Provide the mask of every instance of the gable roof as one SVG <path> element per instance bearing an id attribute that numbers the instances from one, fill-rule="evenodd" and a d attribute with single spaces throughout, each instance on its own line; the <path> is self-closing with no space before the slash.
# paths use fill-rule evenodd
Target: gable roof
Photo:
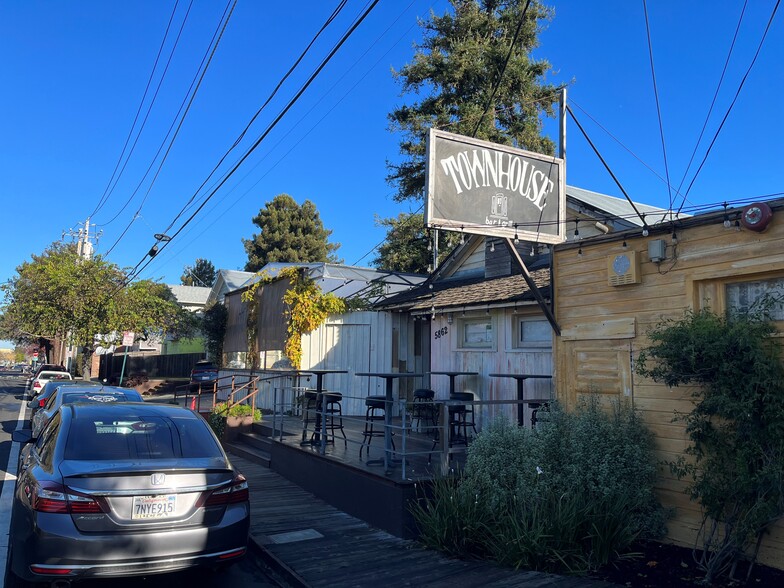
<path id="1" fill-rule="evenodd" d="M 204 306 L 207 302 L 211 289 L 207 287 L 178 285 L 167 285 L 175 297 L 178 303 L 185 306 Z"/>
<path id="2" fill-rule="evenodd" d="M 248 283 L 256 274 L 252 272 L 233 270 L 220 269 L 217 273 L 215 281 L 211 289 L 207 300 L 207 304 L 211 304 L 217 302 L 222 302 L 226 293 L 239 289 Z"/>
<path id="3" fill-rule="evenodd" d="M 661 208 L 635 202 L 633 206 L 628 200 L 567 185 L 566 190 L 567 198 L 573 200 L 572 205 L 576 207 L 582 204 L 596 212 L 600 212 L 607 216 L 613 217 L 616 223 L 630 225 L 625 228 L 642 227 L 643 221 L 634 209 L 645 215 L 645 224 L 652 225 L 669 220 L 670 211 Z M 682 218 L 690 216 L 680 212 L 678 217 Z"/>

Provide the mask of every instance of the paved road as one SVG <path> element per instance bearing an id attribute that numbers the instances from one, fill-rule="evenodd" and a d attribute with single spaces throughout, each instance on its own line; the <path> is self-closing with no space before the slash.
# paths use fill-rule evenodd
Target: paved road
<path id="1" fill-rule="evenodd" d="M 24 386 L 27 376 L 15 376 L 0 372 L 0 468 L 0 578 L 5 578 L 5 588 L 20 587 L 20 583 L 15 583 L 6 576 L 6 566 L 8 539 L 10 523 L 10 505 L 16 474 L 16 461 L 18 453 L 18 444 L 11 443 L 11 433 L 17 428 L 19 420 L 26 423 L 26 402 L 23 402 Z M 177 588 L 181 586 L 191 588 L 214 588 L 231 586 L 233 588 L 279 588 L 286 585 L 252 553 L 244 560 L 223 573 L 213 573 L 202 570 L 152 576 L 145 578 L 113 579 L 109 581 L 86 581 L 77 585 L 87 588 L 98 588 L 104 586 L 115 588 Z M 25 411 L 19 412 L 24 405 Z"/>

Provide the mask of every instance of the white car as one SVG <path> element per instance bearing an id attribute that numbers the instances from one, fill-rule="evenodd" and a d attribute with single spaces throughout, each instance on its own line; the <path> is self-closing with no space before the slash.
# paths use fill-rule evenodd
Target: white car
<path id="1" fill-rule="evenodd" d="M 69 372 L 57 371 L 45 371 L 40 372 L 37 377 L 33 379 L 30 389 L 31 398 L 34 398 L 42 389 L 47 382 L 54 380 L 72 380 L 73 378 Z"/>

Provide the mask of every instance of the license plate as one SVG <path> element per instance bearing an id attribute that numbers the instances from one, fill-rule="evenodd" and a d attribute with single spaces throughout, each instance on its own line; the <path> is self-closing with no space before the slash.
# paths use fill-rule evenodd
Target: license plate
<path id="1" fill-rule="evenodd" d="M 132 519 L 136 520 L 143 519 L 160 519 L 169 517 L 176 514 L 176 495 L 156 495 L 154 496 L 138 496 L 134 497 L 133 502 Z"/>

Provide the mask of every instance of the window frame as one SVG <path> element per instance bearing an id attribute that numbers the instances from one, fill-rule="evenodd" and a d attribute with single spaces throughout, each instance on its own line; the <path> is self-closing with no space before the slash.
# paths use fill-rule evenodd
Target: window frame
<path id="1" fill-rule="evenodd" d="M 498 331 L 493 315 L 486 315 L 484 316 L 468 316 L 457 319 L 458 335 L 455 339 L 456 349 L 470 351 L 496 351 L 498 342 Z M 485 328 L 485 333 L 489 330 L 491 335 L 491 340 L 482 342 L 471 343 L 466 341 L 466 328 L 470 325 L 477 325 L 479 324 L 489 325 L 490 329 Z"/>
<path id="2" fill-rule="evenodd" d="M 530 350 L 553 349 L 553 344 L 552 327 L 547 319 L 540 315 L 534 315 L 512 314 L 512 343 L 511 348 L 515 350 Z M 543 323 L 548 329 L 549 339 L 545 341 L 522 341 L 521 337 L 523 333 L 522 325 L 527 322 L 534 323 L 532 322 Z"/>

